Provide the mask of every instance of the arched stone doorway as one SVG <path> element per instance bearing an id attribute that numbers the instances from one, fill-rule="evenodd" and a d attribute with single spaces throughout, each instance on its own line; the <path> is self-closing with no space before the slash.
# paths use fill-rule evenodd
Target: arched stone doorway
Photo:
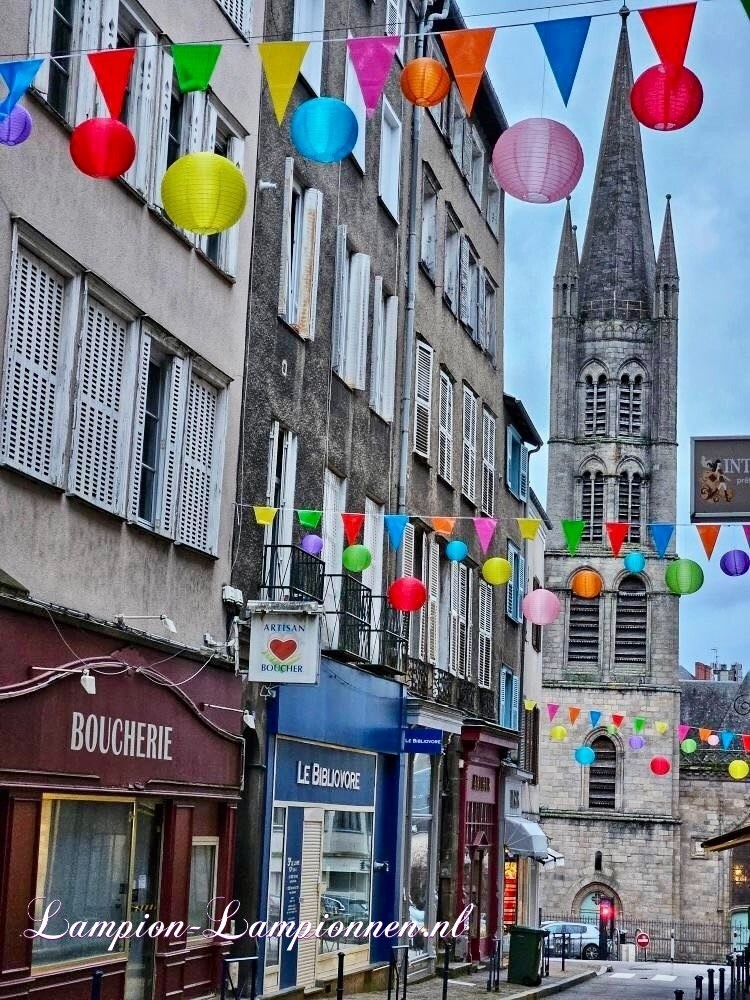
<path id="1" fill-rule="evenodd" d="M 573 915 L 592 923 L 598 922 L 599 910 L 599 904 L 602 897 L 614 898 L 616 916 L 620 916 L 623 911 L 621 899 L 615 889 L 603 882 L 595 882 L 586 886 L 576 894 L 571 910 Z"/>

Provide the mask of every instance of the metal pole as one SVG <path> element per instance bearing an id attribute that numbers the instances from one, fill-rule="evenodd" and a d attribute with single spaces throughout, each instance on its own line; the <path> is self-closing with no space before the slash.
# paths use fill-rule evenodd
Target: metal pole
<path id="1" fill-rule="evenodd" d="M 703 977 L 700 975 L 696 975 L 695 980 L 695 1000 L 703 1000 Z"/>
<path id="2" fill-rule="evenodd" d="M 402 1000 L 406 1000 L 407 992 L 408 969 L 409 959 L 409 954 L 408 947 L 405 947 L 403 951 L 403 981 Z"/>
<path id="3" fill-rule="evenodd" d="M 684 1000 L 684 991 L 680 989 L 676 989 L 674 993 L 674 1000 Z"/>
<path id="4" fill-rule="evenodd" d="M 344 984 L 344 960 L 345 956 L 343 951 L 339 951 L 338 954 L 337 982 L 336 995 L 336 1000 L 343 1000 Z"/>
<path id="5" fill-rule="evenodd" d="M 448 994 L 449 959 L 450 945 L 450 941 L 446 938 L 443 960 L 443 975 L 442 1000 L 447 1000 Z"/>
<path id="6" fill-rule="evenodd" d="M 715 1000 L 715 990 L 714 981 L 715 971 L 712 967 L 707 970 L 708 984 L 708 1000 Z"/>
<path id="7" fill-rule="evenodd" d="M 725 970 L 722 966 L 719 970 L 719 1000 L 726 1000 L 725 995 Z"/>
<path id="8" fill-rule="evenodd" d="M 250 1000 L 256 1000 L 257 992 L 257 982 L 258 968 L 257 957 L 254 957 L 251 966 L 251 991 Z"/>
<path id="9" fill-rule="evenodd" d="M 91 990 L 91 1000 L 101 1000 L 102 992 L 102 983 L 104 974 L 102 969 L 95 969 L 92 975 Z"/>
<path id="10" fill-rule="evenodd" d="M 394 976 L 395 958 L 392 952 L 389 965 L 388 984 L 387 996 L 387 1000 L 392 1000 L 392 992 L 394 980 Z"/>
<path id="11" fill-rule="evenodd" d="M 565 970 L 566 946 L 566 935 L 564 932 L 562 935 L 561 958 L 561 971 L 564 972 Z"/>
<path id="12" fill-rule="evenodd" d="M 730 977 L 730 1000 L 736 1000 L 736 978 L 735 967 L 734 954 L 729 955 Z"/>

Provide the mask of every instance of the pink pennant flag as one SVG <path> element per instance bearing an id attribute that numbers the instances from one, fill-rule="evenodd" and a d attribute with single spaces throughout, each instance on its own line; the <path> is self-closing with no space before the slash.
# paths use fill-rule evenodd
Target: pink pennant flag
<path id="1" fill-rule="evenodd" d="M 483 553 L 486 554 L 498 523 L 496 519 L 489 517 L 481 517 L 477 518 L 472 518 L 478 540 Z"/>
<path id="2" fill-rule="evenodd" d="M 750 546 L 750 524 L 744 524 L 743 526 L 743 530 L 747 541 Z"/>
<path id="3" fill-rule="evenodd" d="M 383 91 L 400 41 L 400 37 L 396 35 L 385 37 L 361 37 L 348 39 L 347 46 L 350 58 L 364 99 L 367 117 L 371 119 Z"/>
<path id="4" fill-rule="evenodd" d="M 559 704 L 549 703 L 548 702 L 547 706 L 549 721 L 552 722 L 559 709 Z"/>
<path id="5" fill-rule="evenodd" d="M 678 740 L 681 744 L 686 738 L 691 729 L 690 725 L 682 724 L 678 724 Z"/>

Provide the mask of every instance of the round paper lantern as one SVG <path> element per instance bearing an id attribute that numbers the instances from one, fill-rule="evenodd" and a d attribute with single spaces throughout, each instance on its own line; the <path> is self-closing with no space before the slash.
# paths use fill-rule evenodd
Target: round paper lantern
<path id="1" fill-rule="evenodd" d="M 750 765 L 748 765 L 747 761 L 741 759 L 737 759 L 730 762 L 728 766 L 728 772 L 734 780 L 741 780 L 747 777 L 750 772 Z"/>
<path id="2" fill-rule="evenodd" d="M 247 197 L 247 188 L 242 171 L 222 155 L 204 151 L 188 154 L 176 160 L 169 168 L 162 179 L 161 192 L 162 201 L 167 214 L 176 225 L 191 232 L 203 235 L 215 234 L 230 228 L 239 220 L 245 208 Z"/>
<path id="3" fill-rule="evenodd" d="M 567 736 L 567 731 L 565 727 L 561 725 L 556 725 L 551 728 L 550 733 L 550 739 L 554 741 L 563 741 Z"/>
<path id="4" fill-rule="evenodd" d="M 714 747 L 719 745 L 720 740 L 717 734 L 711 734 L 706 741 L 710 746 Z"/>
<path id="5" fill-rule="evenodd" d="M 689 738 L 684 740 L 681 744 L 681 748 L 682 752 L 688 755 L 694 753 L 697 749 L 697 743 L 693 738 Z"/>
<path id="6" fill-rule="evenodd" d="M 512 568 L 509 561 L 500 557 L 491 557 L 485 561 L 482 567 L 482 575 L 485 581 L 493 585 L 502 585 L 508 582 L 512 574 Z"/>
<path id="7" fill-rule="evenodd" d="M 372 562 L 372 553 L 366 546 L 358 544 L 351 545 L 344 549 L 342 556 L 342 562 L 345 568 L 351 572 L 360 572 L 368 568 Z"/>
<path id="8" fill-rule="evenodd" d="M 577 763 L 582 766 L 589 766 L 595 761 L 596 757 L 595 751 L 590 746 L 582 746 L 575 749 L 574 757 Z"/>
<path id="9" fill-rule="evenodd" d="M 290 124 L 291 139 L 298 152 L 302 155 L 317 162 L 328 163 L 337 162 L 344 159 L 352 152 L 358 138 L 358 124 L 354 112 L 340 99 L 328 97 L 320 97 L 303 102 L 293 114 Z"/>
<path id="10" fill-rule="evenodd" d="M 321 536 L 313 534 L 307 534 L 302 538 L 300 546 L 304 552 L 317 557 L 322 552 L 323 546 L 323 540 Z"/>
<path id="11" fill-rule="evenodd" d="M 391 584 L 388 590 L 388 596 L 390 603 L 396 610 L 404 612 L 414 612 L 420 609 L 425 603 L 427 599 L 426 589 L 421 580 L 413 577 L 399 577 Z"/>
<path id="12" fill-rule="evenodd" d="M 665 578 L 668 588 L 676 595 L 688 595 L 697 592 L 704 583 L 704 575 L 702 569 L 695 561 L 687 559 L 678 559 L 669 565 L 665 574 Z"/>
<path id="13" fill-rule="evenodd" d="M 568 196 L 575 188 L 581 176 L 584 163 L 583 151 L 577 138 L 566 126 L 554 120 L 542 118 L 530 118 L 518 122 L 502 133 L 495 146 L 492 158 L 495 177 L 501 187 L 514 197 L 531 203 L 551 203 Z"/>
<path id="14" fill-rule="evenodd" d="M 30 135 L 32 128 L 32 118 L 28 111 L 22 106 L 17 104 L 5 118 L 0 121 L 0 144 L 7 146 L 17 146 L 24 142 Z"/>
<path id="15" fill-rule="evenodd" d="M 632 574 L 640 574 L 645 569 L 646 561 L 645 556 L 639 552 L 630 552 L 624 558 L 624 564 L 627 571 Z"/>
<path id="16" fill-rule="evenodd" d="M 634 750 L 638 750 L 642 749 L 645 745 L 645 740 L 642 736 L 634 735 L 629 738 L 629 746 Z"/>
<path id="17" fill-rule="evenodd" d="M 648 69 L 637 78 L 631 91 L 630 100 L 633 114 L 640 123 L 654 130 L 671 131 L 685 127 L 697 117 L 703 102 L 703 88 L 697 76 L 685 67 L 669 67 L 659 64 Z"/>
<path id="18" fill-rule="evenodd" d="M 571 589 L 574 594 L 580 598 L 591 599 L 598 597 L 601 592 L 603 585 L 602 577 L 596 572 L 591 570 L 581 570 L 574 575 L 571 581 Z"/>
<path id="19" fill-rule="evenodd" d="M 449 560 L 460 562 L 468 555 L 468 548 L 466 543 L 460 540 L 451 540 L 446 547 L 446 555 Z"/>
<path id="20" fill-rule="evenodd" d="M 448 94 L 450 90 L 450 78 L 446 70 L 438 60 L 422 57 L 411 61 L 405 66 L 401 74 L 400 81 L 402 92 L 409 102 L 421 107 L 431 107 L 440 103 Z"/>
<path id="21" fill-rule="evenodd" d="M 658 776 L 665 776 L 671 769 L 670 761 L 666 757 L 657 756 L 652 759 L 650 763 L 650 768 L 653 773 Z"/>
<path id="22" fill-rule="evenodd" d="M 82 173 L 95 178 L 112 179 L 127 171 L 134 161 L 136 150 L 135 137 L 124 123 L 116 119 L 108 118 L 93 118 L 82 122 L 72 132 L 69 145 L 70 154 L 76 166 Z"/>
<path id="23" fill-rule="evenodd" d="M 536 589 L 531 592 L 523 599 L 522 606 L 523 615 L 535 625 L 547 625 L 555 621 L 561 611 L 561 603 L 555 594 L 545 589 Z"/>
<path id="24" fill-rule="evenodd" d="M 737 576 L 744 575 L 750 568 L 750 556 L 744 551 L 740 549 L 728 550 L 721 558 L 720 563 L 721 570 L 728 576 Z"/>

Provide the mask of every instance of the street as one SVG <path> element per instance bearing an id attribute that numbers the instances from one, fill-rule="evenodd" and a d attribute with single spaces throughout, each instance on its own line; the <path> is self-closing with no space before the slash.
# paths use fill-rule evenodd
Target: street
<path id="1" fill-rule="evenodd" d="M 707 1000 L 708 994 L 707 966 L 663 963 L 635 963 L 615 962 L 608 966 L 613 970 L 564 992 L 566 997 L 587 1000 L 604 997 L 625 1000 L 672 1000 L 675 990 L 682 989 L 686 1000 L 694 1000 L 697 974 L 703 976 L 703 1000 Z M 726 995 L 729 996 L 729 969 L 726 973 Z M 718 968 L 716 974 L 716 995 L 718 998 Z"/>

